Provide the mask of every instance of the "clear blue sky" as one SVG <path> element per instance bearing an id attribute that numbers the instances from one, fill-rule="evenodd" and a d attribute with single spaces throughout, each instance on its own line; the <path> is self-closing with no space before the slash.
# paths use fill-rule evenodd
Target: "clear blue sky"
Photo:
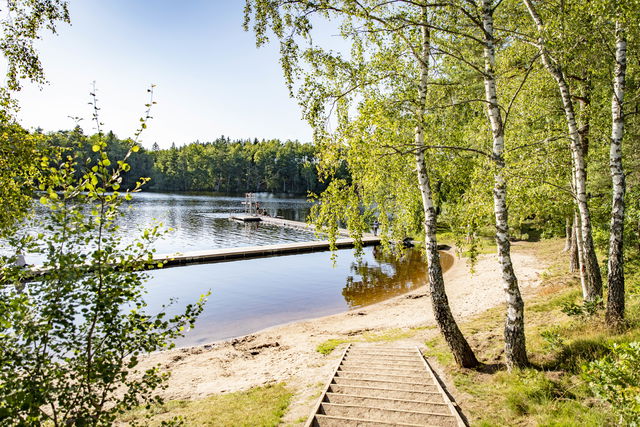
<path id="1" fill-rule="evenodd" d="M 311 140 L 311 129 L 301 119 L 300 109 L 295 100 L 289 98 L 280 67 L 277 44 L 273 44 L 256 49 L 253 34 L 242 31 L 244 0 L 70 0 L 72 26 L 60 25 L 58 36 L 45 35 L 38 45 L 48 84 L 40 88 L 27 83 L 19 96 L 21 108 L 20 117 L 23 125 L 31 128 L 39 126 L 48 131 L 71 128 L 75 124 L 68 116 L 84 117 L 81 125 L 88 134 L 95 129 L 90 121 L 92 111 L 88 103 L 92 81 L 96 81 L 102 121 L 120 137 L 131 136 L 146 104 L 146 89 L 151 83 L 156 84 L 155 96 L 157 103 L 149 129 L 143 136 L 143 145 L 149 147 L 155 142 L 166 148 L 173 142 L 179 145 L 196 140 L 211 140 L 223 134 L 235 138 L 270 138 Z"/>

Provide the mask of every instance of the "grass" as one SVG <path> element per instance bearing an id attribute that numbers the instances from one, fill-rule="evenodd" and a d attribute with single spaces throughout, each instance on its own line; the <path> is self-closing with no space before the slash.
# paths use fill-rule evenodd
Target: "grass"
<path id="1" fill-rule="evenodd" d="M 595 398 L 581 372 L 582 366 L 607 354 L 612 343 L 640 341 L 640 298 L 634 296 L 634 288 L 638 286 L 637 276 L 627 278 L 630 288 L 627 304 L 628 326 L 622 330 L 614 330 L 604 322 L 602 310 L 593 316 L 567 316 L 561 309 L 569 303 L 580 303 L 581 295 L 578 277 L 567 272 L 568 261 L 561 252 L 562 240 L 552 240 L 536 243 L 519 242 L 517 251 L 534 253 L 538 258 L 551 263 L 551 268 L 542 276 L 543 284 L 538 289 L 538 295 L 526 301 L 525 315 L 527 346 L 532 368 L 507 372 L 502 364 L 503 356 L 503 334 L 504 306 L 491 309 L 459 325 L 484 365 L 478 370 L 458 369 L 441 336 L 427 342 L 429 356 L 437 360 L 450 374 L 455 387 L 469 397 L 463 402 L 463 407 L 472 425 L 485 426 L 535 425 L 552 426 L 617 426 L 618 419 L 609 406 Z"/>
<path id="2" fill-rule="evenodd" d="M 279 425 L 285 412 L 289 405 L 292 393 L 283 383 L 249 389 L 251 390 L 210 396 L 206 398 L 197 400 L 171 400 L 160 406 L 155 406 L 149 409 L 142 409 L 134 410 L 122 417 L 121 421 L 126 424 L 141 423 L 151 426 L 160 426 L 164 422 L 169 421 L 176 417 L 181 418 L 186 426 L 259 426 L 263 427 Z"/>
<path id="3" fill-rule="evenodd" d="M 345 339 L 329 339 L 321 343 L 316 347 L 316 351 L 325 355 L 331 354 L 336 348 L 342 344 L 360 342 L 391 342 L 412 337 L 420 330 L 426 329 L 431 327 L 417 327 L 415 328 L 394 328 L 375 333 L 371 332 L 366 332 L 360 335 Z"/>

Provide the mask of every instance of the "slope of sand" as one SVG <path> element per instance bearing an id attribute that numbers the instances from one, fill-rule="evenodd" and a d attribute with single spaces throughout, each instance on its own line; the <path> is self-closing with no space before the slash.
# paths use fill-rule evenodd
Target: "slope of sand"
<path id="1" fill-rule="evenodd" d="M 214 343 L 210 345 L 178 349 L 152 354 L 143 362 L 143 368 L 157 364 L 171 372 L 168 388 L 162 393 L 166 399 L 196 399 L 215 393 L 236 391 L 270 383 L 284 381 L 297 392 L 286 419 L 292 422 L 308 415 L 325 383 L 329 378 L 340 356 L 340 350 L 326 356 L 315 351 L 317 345 L 331 338 L 344 339 L 354 338 L 365 332 L 374 333 L 394 328 L 427 327 L 402 341 L 402 345 L 424 345 L 424 340 L 436 333 L 434 322 L 427 286 L 377 304 L 335 315 L 278 326 L 237 339 Z M 466 318 L 504 302 L 502 281 L 495 255 L 484 255 L 479 258 L 473 274 L 464 260 L 457 260 L 445 274 L 445 282 L 450 304 L 457 319 Z M 539 274 L 546 268 L 535 257 L 519 252 L 516 243 L 512 257 L 521 288 L 525 294 L 540 283 Z"/>

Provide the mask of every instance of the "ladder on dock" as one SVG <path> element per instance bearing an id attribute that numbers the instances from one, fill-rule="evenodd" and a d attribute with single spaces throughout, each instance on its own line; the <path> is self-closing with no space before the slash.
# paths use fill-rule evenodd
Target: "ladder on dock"
<path id="1" fill-rule="evenodd" d="M 305 427 L 344 426 L 374 427 L 391 426 L 442 426 L 459 427 L 466 426 L 455 406 L 440 384 L 435 374 L 417 347 L 393 347 L 349 344 L 345 350 L 332 378 L 321 397 Z"/>

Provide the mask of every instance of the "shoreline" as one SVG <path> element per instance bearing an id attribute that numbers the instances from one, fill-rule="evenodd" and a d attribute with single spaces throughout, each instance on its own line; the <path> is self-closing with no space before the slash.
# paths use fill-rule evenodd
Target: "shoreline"
<path id="1" fill-rule="evenodd" d="M 424 342 L 438 333 L 434 320 L 427 286 L 422 286 L 406 293 L 368 306 L 331 315 L 273 326 L 235 339 L 221 340 L 202 345 L 182 347 L 150 354 L 141 361 L 140 370 L 156 366 L 171 373 L 167 389 L 160 393 L 164 399 L 198 399 L 213 394 L 237 391 L 263 385 L 284 382 L 295 392 L 285 421 L 292 422 L 308 415 L 322 386 L 332 371 L 339 355 L 339 350 L 324 356 L 316 351 L 317 346 L 331 339 L 341 340 L 345 342 L 365 339 L 394 340 L 403 345 L 414 345 L 424 348 Z M 453 265 L 444 275 L 447 293 L 455 319 L 461 320 L 502 304 L 504 300 L 499 266 L 495 254 L 480 256 L 472 276 L 464 259 L 455 259 Z M 513 244 L 513 261 L 523 294 L 528 294 L 541 283 L 539 275 L 548 267 L 519 245 Z"/>

